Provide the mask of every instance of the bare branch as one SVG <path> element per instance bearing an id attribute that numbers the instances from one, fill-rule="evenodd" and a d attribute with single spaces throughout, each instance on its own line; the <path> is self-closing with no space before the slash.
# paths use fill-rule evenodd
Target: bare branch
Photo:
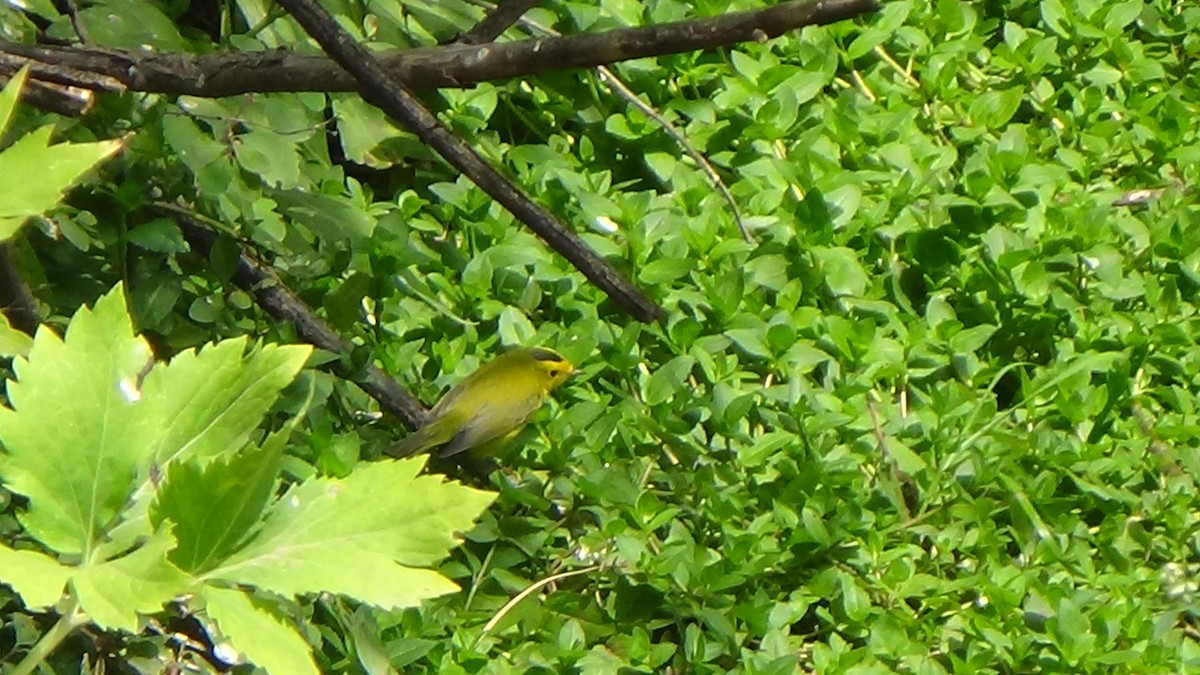
<path id="1" fill-rule="evenodd" d="M 819 0 L 815 2 L 786 2 L 769 8 L 678 22 L 571 36 L 477 45 L 460 44 L 386 52 L 374 55 L 383 69 L 409 89 L 461 87 L 484 81 L 501 80 L 555 70 L 595 67 L 620 61 L 717 48 L 750 41 L 762 41 L 805 26 L 828 24 L 878 10 L 877 0 Z M 357 90 L 356 79 L 323 55 L 302 55 L 283 50 L 195 55 L 172 53 L 138 52 L 13 43 L 0 40 L 0 49 L 17 67 L 28 62 L 34 79 L 99 90 L 123 90 L 216 97 L 258 92 L 341 92 Z"/>
<path id="2" fill-rule="evenodd" d="M 28 78 L 21 94 L 21 101 L 41 110 L 70 117 L 80 117 L 90 109 L 96 95 L 92 90 Z M 9 66 L 10 57 L 0 53 L 0 87 L 4 87 L 20 67 L 19 65 Z"/>
<path id="3" fill-rule="evenodd" d="M 324 10 L 311 0 L 278 0 L 337 62 L 360 79 L 363 98 L 396 119 L 523 222 L 569 261 L 629 314 L 640 321 L 649 322 L 666 316 L 664 310 L 643 294 L 579 238 L 504 177 L 463 140 L 452 133 L 408 89 L 392 81 L 367 49 L 352 39 Z"/>

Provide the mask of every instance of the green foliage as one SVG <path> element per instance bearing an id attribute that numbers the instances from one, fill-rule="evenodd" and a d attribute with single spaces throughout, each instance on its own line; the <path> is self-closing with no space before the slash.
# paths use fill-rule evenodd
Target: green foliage
<path id="1" fill-rule="evenodd" d="M 62 339 L 50 330 L 40 329 L 28 354 L 14 362 L 15 379 L 8 384 L 9 408 L 0 408 L 0 472 L 5 488 L 28 501 L 16 514 L 29 541 L 19 548 L 0 545 L 0 578 L 14 589 L 29 608 L 56 606 L 68 628 L 89 622 L 103 628 L 135 632 L 143 626 L 140 615 L 153 614 L 186 592 L 234 647 L 273 672 L 317 672 L 302 636 L 284 620 L 273 598 L 330 592 L 384 608 L 408 607 L 458 587 L 428 567 L 446 556 L 456 542 L 453 533 L 467 528 L 492 499 L 491 495 L 418 474 L 422 460 L 377 462 L 344 479 L 309 478 L 275 497 L 289 426 L 257 445 L 251 438 L 282 389 L 293 380 L 310 355 L 307 346 L 265 346 L 248 349 L 244 337 L 180 355 L 164 366 L 154 365 L 148 343 L 134 334 L 120 285 L 90 308 L 79 309 Z M 49 633 L 16 668 L 29 673 L 66 634 Z"/>
<path id="2" fill-rule="evenodd" d="M 85 359 L 47 334 L 17 366 L 2 475 L 31 497 L 5 504 L 0 575 L 33 608 L 53 603 L 67 578 L 111 625 L 128 625 L 171 584 L 111 603 L 121 575 L 164 569 L 159 553 L 203 592 L 206 613 L 249 659 L 278 671 L 528 672 L 855 673 L 1185 672 L 1197 668 L 1197 439 L 1200 258 L 1200 163 L 1197 7 L 1167 0 L 1017 0 L 1009 3 L 889 0 L 877 16 L 727 49 L 618 64 L 614 69 L 719 168 L 757 241 L 742 242 L 726 204 L 668 133 L 586 73 L 566 72 L 423 95 L 444 120 L 669 309 L 662 325 L 633 325 L 578 274 L 473 186 L 351 94 L 330 96 L 350 168 L 330 159 L 321 94 L 269 94 L 218 99 L 106 98 L 86 121 L 61 126 L 71 143 L 132 133 L 118 169 L 16 241 L 22 265 L 51 317 L 67 316 L 125 279 L 135 322 L 97 324 Z M 479 524 L 467 525 L 485 498 L 426 494 L 414 465 L 374 461 L 399 433 L 369 417 L 378 407 L 357 387 L 321 372 L 306 374 L 311 405 L 275 369 L 271 385 L 214 366 L 244 359 L 245 342 L 189 349 L 236 335 L 295 340 L 231 283 L 236 248 L 222 243 L 206 259 L 189 250 L 176 226 L 145 209 L 148 184 L 196 208 L 275 267 L 288 285 L 356 344 L 351 363 L 377 362 L 429 402 L 503 347 L 542 343 L 584 370 L 531 425 Z M 94 37 L 107 46 L 258 50 L 304 43 L 302 31 L 261 0 L 239 0 L 206 29 L 170 2 Z M 464 2 L 363 3 L 324 3 L 376 49 L 446 41 L 480 15 Z M 566 34 L 667 21 L 762 3 L 547 2 L 529 16 Z M 141 383 L 142 402 L 155 385 L 177 426 L 136 425 L 111 383 L 137 374 L 132 324 L 173 360 Z M 142 517 L 110 528 L 157 458 L 195 437 L 197 446 L 172 459 Z M 49 629 L 11 599 L 0 644 L 26 648 Z M 466 590 L 415 604 L 412 589 L 448 587 L 422 572 L 448 549 L 454 528 L 468 540 L 437 572 Z M 92 452 L 58 449 L 41 461 L 30 448 L 47 421 Z M 346 555 L 393 582 L 375 588 L 329 570 Z M 434 537 L 417 541 L 396 508 L 430 507 Z M 31 392 L 61 386 L 78 370 L 79 411 Z M 255 432 L 264 416 L 295 421 L 294 444 Z M 293 545 L 303 572 L 283 577 L 263 560 Z M 120 422 L 129 443 L 79 430 L 83 420 Z M 71 36 L 71 20 L 40 2 L 50 35 Z M 61 370 L 30 371 L 39 350 L 62 355 Z M 94 645 L 64 644 L 68 673 Z M 1140 207 L 1112 203 L 1135 189 L 1155 196 Z M 232 591 L 231 584 L 258 586 L 297 599 Z M 130 642 L 160 656 L 171 650 L 146 636 Z M 131 4 L 97 0 L 92 19 Z M 323 587 L 364 601 L 312 598 Z M 188 404 L 160 373 L 174 371 Z M 79 482 L 103 468 L 104 485 Z"/>
<path id="3" fill-rule="evenodd" d="M 121 148 L 121 142 L 107 141 L 88 143 L 63 143 L 51 146 L 49 142 L 52 126 L 45 126 L 14 141 L 0 152 L 0 175 L 7 176 L 6 180 L 0 182 L 0 241 L 11 238 L 28 217 L 40 215 L 57 204 L 65 190 L 80 179 L 84 173 Z M 10 79 L 0 94 L 0 137 L 8 130 L 16 105 L 17 98 L 29 71 L 23 69 Z M 29 180 L 29 171 L 37 171 L 37 180 Z"/>

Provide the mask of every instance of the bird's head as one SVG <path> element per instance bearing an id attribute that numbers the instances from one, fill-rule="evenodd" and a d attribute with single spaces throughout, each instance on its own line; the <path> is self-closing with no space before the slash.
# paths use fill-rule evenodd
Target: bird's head
<path id="1" fill-rule="evenodd" d="M 577 373 L 575 367 L 571 362 L 552 350 L 541 348 L 531 348 L 528 354 L 542 384 L 544 390 L 547 394 L 565 382 Z"/>

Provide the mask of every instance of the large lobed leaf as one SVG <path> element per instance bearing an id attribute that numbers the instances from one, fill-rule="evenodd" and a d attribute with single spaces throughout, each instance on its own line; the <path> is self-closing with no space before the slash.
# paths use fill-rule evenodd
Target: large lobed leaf
<path id="1" fill-rule="evenodd" d="M 303 637 L 248 591 L 228 589 L 228 585 L 248 586 L 288 597 L 311 593 L 334 592 L 387 608 L 412 607 L 427 598 L 456 591 L 458 586 L 435 571 L 421 567 L 441 560 L 456 543 L 455 532 L 467 529 L 494 496 L 431 476 L 418 476 L 425 458 L 367 464 L 345 479 L 316 478 L 297 485 L 268 507 L 276 481 L 285 433 L 273 435 L 262 448 L 249 447 L 234 457 L 219 459 L 201 467 L 194 461 L 172 466 L 157 494 L 149 515 L 156 527 L 170 521 L 178 537 L 178 547 L 169 554 L 173 563 L 200 583 L 192 587 L 225 638 L 253 662 L 271 672 L 316 672 Z"/>
<path id="2" fill-rule="evenodd" d="M 180 569 L 193 575 L 201 575 L 224 561 L 255 533 L 276 482 L 286 434 L 277 432 L 262 448 L 247 448 L 236 456 L 219 459 L 201 467 L 197 462 L 178 463 L 169 470 L 151 508 L 150 517 L 156 527 L 166 519 L 175 524 L 178 544 L 169 557 Z"/>
<path id="3" fill-rule="evenodd" d="M 162 528 L 140 547 L 126 555 L 97 565 L 87 565 L 79 568 L 72 574 L 70 583 L 82 608 L 94 622 L 103 627 L 135 632 L 140 628 L 138 614 L 158 612 L 165 603 L 183 592 L 187 588 L 188 578 L 167 562 L 167 554 L 173 547 L 175 542 L 168 528 Z"/>
<path id="4" fill-rule="evenodd" d="M 209 617 L 215 621 L 222 635 L 247 658 L 270 673 L 284 673 L 298 675 L 315 674 L 319 672 L 314 662 L 304 639 L 275 613 L 264 607 L 247 594 L 237 590 L 209 587 L 205 592 L 206 611 Z"/>
<path id="5" fill-rule="evenodd" d="M 41 553 L 0 548 L 0 579 L 13 586 L 31 608 L 53 604 L 69 584 L 82 610 L 99 626 L 135 631 L 142 613 L 156 611 L 195 581 L 170 563 L 190 571 L 222 560 L 251 532 L 270 496 L 286 434 L 273 435 L 266 449 L 229 459 L 227 451 L 243 445 L 277 395 L 303 365 L 310 350 L 306 347 L 263 347 L 246 352 L 246 340 L 232 340 L 198 352 L 188 352 L 166 366 L 151 370 L 152 354 L 146 342 L 134 334 L 120 285 L 90 308 L 79 309 L 62 338 L 43 326 L 25 357 L 14 361 L 15 381 L 8 383 L 9 408 L 0 408 L 0 436 L 6 453 L 0 455 L 0 474 L 9 489 L 28 498 L 28 508 L 19 515 L 29 534 L 49 549 L 78 562 L 70 566 Z M 149 486 L 157 461 L 226 456 L 210 473 L 191 464 L 168 465 L 167 505 L 152 527 L 143 515 L 151 492 L 138 487 Z M 173 527 L 182 534 L 177 548 Z M 220 479 L 205 483 L 209 473 Z"/>
<path id="6" fill-rule="evenodd" d="M 27 606 L 36 608 L 52 605 L 60 599 L 70 574 L 70 569 L 47 555 L 35 551 L 25 550 L 16 550 L 0 545 L 0 578 L 20 594 Z"/>
<path id="7" fill-rule="evenodd" d="M 139 628 L 138 612 L 147 613 L 159 610 L 163 604 L 185 590 L 189 580 L 166 561 L 166 552 L 175 544 L 169 530 L 164 527 L 127 555 L 98 565 L 68 566 L 44 554 L 27 550 L 15 550 L 0 545 L 0 578 L 18 592 L 27 606 L 33 608 L 52 606 L 58 602 L 69 582 L 79 605 L 95 623 L 103 627 L 133 631 Z"/>
<path id="8" fill-rule="evenodd" d="M 31 535 L 56 552 L 73 555 L 89 553 L 130 497 L 140 475 L 145 475 L 159 430 L 142 412 L 137 389 L 139 374 L 151 360 L 151 349 L 133 332 L 120 285 L 97 302 L 94 309 L 82 308 L 75 314 L 62 340 L 45 326 L 39 329 L 27 358 L 14 361 L 16 380 L 7 386 L 11 409 L 0 407 L 0 438 L 8 454 L 0 457 L 0 474 L 10 489 L 29 498 L 30 506 L 21 519 Z"/>
<path id="9" fill-rule="evenodd" d="M 236 338 L 175 356 L 165 367 L 156 368 L 147 375 L 143 388 L 144 398 L 156 407 L 155 413 L 164 424 L 157 439 L 155 458 L 161 465 L 194 457 L 208 459 L 241 447 L 277 398 L 279 391 L 294 379 L 312 351 L 308 346 L 263 345 L 247 352 L 246 338 Z"/>
<path id="10" fill-rule="evenodd" d="M 454 534 L 470 528 L 475 518 L 493 500 L 493 495 L 430 476 L 417 476 L 424 459 L 385 461 L 363 466 L 345 479 L 315 478 L 293 488 L 271 506 L 261 530 L 239 551 L 205 575 L 205 579 L 247 584 L 287 596 L 319 592 L 335 592 L 383 607 L 411 607 L 426 598 L 457 590 L 453 583 L 434 572 L 420 567 L 442 559 L 457 542 Z"/>
<path id="11" fill-rule="evenodd" d="M 79 180 L 82 175 L 102 160 L 120 149 L 122 145 L 119 141 L 106 141 L 91 143 L 64 143 L 51 146 L 49 142 L 52 127 L 46 126 L 19 139 L 0 154 L 0 176 L 10 177 L 0 182 L 0 240 L 8 239 L 14 234 L 26 218 L 40 214 L 54 207 L 68 188 Z M 0 134 L 5 129 L 14 109 L 17 96 L 25 80 L 27 71 L 23 71 L 11 80 L 0 95 Z M 29 179 L 36 172 L 36 179 Z"/>
<path id="12" fill-rule="evenodd" d="M 152 461 L 161 465 L 189 457 L 213 457 L 241 446 L 281 390 L 303 366 L 311 348 L 299 346 L 264 346 L 246 353 L 245 339 L 230 340 L 199 351 L 182 353 L 166 366 L 150 369 L 143 384 L 138 381 L 152 361 L 148 344 L 133 333 L 121 285 L 98 301 L 94 310 L 81 309 L 70 323 L 64 341 L 45 328 L 40 329 L 27 358 L 14 363 L 18 381 L 8 386 L 12 410 L 0 409 L 0 438 L 9 454 L 0 458 L 0 474 L 14 491 L 29 497 L 30 507 L 23 519 L 31 534 L 60 554 L 90 553 L 102 533 L 107 533 L 138 487 L 149 480 Z M 150 530 L 140 527 L 133 534 L 144 535 Z"/>

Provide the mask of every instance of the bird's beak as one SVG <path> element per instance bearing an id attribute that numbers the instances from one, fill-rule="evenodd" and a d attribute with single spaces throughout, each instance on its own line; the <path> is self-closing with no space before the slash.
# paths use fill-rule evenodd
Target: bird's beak
<path id="1" fill-rule="evenodd" d="M 576 368 L 571 372 L 570 377 L 573 378 L 579 377 L 583 375 L 584 371 L 578 368 Z"/>

